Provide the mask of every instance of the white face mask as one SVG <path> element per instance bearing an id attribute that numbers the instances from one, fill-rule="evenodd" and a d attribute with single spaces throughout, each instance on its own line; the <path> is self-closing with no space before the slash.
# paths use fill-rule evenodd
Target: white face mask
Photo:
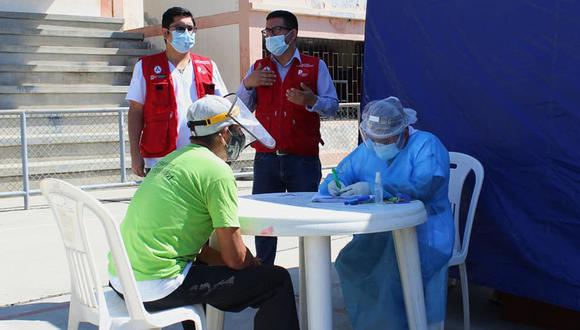
<path id="1" fill-rule="evenodd" d="M 275 56 L 279 56 L 281 55 L 288 49 L 289 45 L 285 43 L 285 38 L 290 32 L 288 34 L 284 35 L 280 35 L 276 36 L 266 37 L 265 41 L 266 43 L 266 49 Z"/>
<path id="2" fill-rule="evenodd" d="M 385 161 L 388 161 L 396 157 L 400 150 L 399 149 L 396 145 L 396 143 L 387 144 L 375 143 L 377 142 L 373 143 L 373 148 L 377 156 L 381 159 Z"/>

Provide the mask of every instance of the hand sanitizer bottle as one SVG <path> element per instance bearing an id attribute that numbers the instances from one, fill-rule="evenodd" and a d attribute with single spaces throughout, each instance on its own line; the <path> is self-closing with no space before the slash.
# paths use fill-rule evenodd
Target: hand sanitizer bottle
<path id="1" fill-rule="evenodd" d="M 375 177 L 374 187 L 374 191 L 375 203 L 383 203 L 383 189 L 381 180 L 381 176 L 379 171 L 377 171 Z"/>

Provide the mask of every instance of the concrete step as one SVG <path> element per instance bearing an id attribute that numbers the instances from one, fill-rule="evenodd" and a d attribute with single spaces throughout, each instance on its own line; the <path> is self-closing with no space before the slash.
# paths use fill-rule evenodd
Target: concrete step
<path id="1" fill-rule="evenodd" d="M 29 186 L 31 190 L 39 189 L 39 184 L 41 180 L 48 177 L 61 179 L 76 185 L 85 185 L 106 184 L 111 183 L 116 184 L 120 182 L 120 174 L 119 168 L 115 170 L 90 170 L 68 173 L 52 173 L 38 174 L 31 177 L 29 182 Z M 0 178 L 0 192 L 17 191 L 22 191 L 22 178 L 19 176 L 11 176 L 13 177 Z M 142 180 L 143 179 L 130 174 L 132 169 L 128 168 L 126 170 L 128 181 Z M 22 329 L 18 327 L 14 328 L 4 328 L 2 329 Z M 19 207 L 21 207 L 21 202 L 18 203 Z M 66 322 L 64 326 L 66 328 Z"/>
<path id="2" fill-rule="evenodd" d="M 60 66 L 56 66 L 4 65 L 0 65 L 0 85 L 11 85 L 44 84 L 58 84 L 77 85 L 89 82 L 93 84 L 122 85 L 129 85 L 131 78 L 131 68 L 126 66 L 89 66 L 85 67 L 79 66 L 74 67 Z"/>
<path id="3" fill-rule="evenodd" d="M 84 85 L 66 85 L 34 84 L 30 85 L 10 86 L 0 86 L 0 95 L 5 94 L 70 94 L 103 93 L 127 93 L 128 86 L 93 85 L 86 84 Z"/>
<path id="4" fill-rule="evenodd" d="M 7 26 L 0 29 L 0 35 L 42 36 L 47 37 L 65 37 L 88 38 L 119 39 L 142 40 L 144 37 L 143 33 L 98 30 L 90 29 L 63 29 L 55 27 L 53 28 L 37 28 L 29 27 Z"/>
<path id="5" fill-rule="evenodd" d="M 4 12 L 0 11 L 0 25 L 17 26 L 24 26 L 28 27 L 35 26 L 49 26 L 68 27 L 100 29 L 118 31 L 122 29 L 123 23 L 123 18 L 118 18 L 98 17 L 65 15 L 47 14 L 16 12 Z"/>
<path id="6" fill-rule="evenodd" d="M 39 158 L 29 157 L 28 170 L 32 179 L 39 176 L 45 177 L 49 177 L 49 174 L 72 175 L 84 173 L 90 173 L 91 176 L 96 176 L 94 172 L 106 170 L 115 171 L 119 172 L 120 167 L 119 152 L 98 153 L 101 149 L 114 147 L 114 144 L 108 145 L 102 143 L 85 145 L 85 153 L 68 154 L 57 157 L 53 157 Z M 0 164 L 0 182 L 5 181 L 22 182 L 22 164 L 20 159 L 14 160 L 3 160 Z M 241 157 L 230 165 L 235 172 L 240 172 L 242 169 L 251 165 L 254 154 L 253 149 L 244 151 Z M 125 164 L 127 169 L 130 169 L 131 163 L 130 154 L 127 150 L 125 157 Z"/>
<path id="7" fill-rule="evenodd" d="M 89 132 L 86 137 L 78 134 L 72 135 L 67 139 L 61 135 L 62 140 L 52 140 L 53 143 L 28 144 L 28 155 L 30 160 L 39 161 L 58 161 L 65 163 L 71 160 L 79 159 L 92 158 L 96 160 L 108 157 L 118 157 L 119 153 L 119 148 L 118 135 L 111 133 L 93 133 Z M 1 146 L 0 164 L 7 166 L 17 168 L 21 166 L 20 145 L 13 145 L 11 146 Z M 14 174 L 8 173 L 0 173 L 0 176 L 9 176 Z M 126 143 L 126 151 L 130 145 Z M 39 134 L 34 140 L 40 138 Z"/>
<path id="8" fill-rule="evenodd" d="M 58 143 L 89 143 L 118 141 L 118 121 L 116 117 L 109 115 L 103 114 L 94 116 L 78 118 L 77 120 L 72 120 L 73 118 L 65 118 L 54 115 L 50 117 L 38 118 L 27 115 L 27 140 L 29 145 L 48 145 Z M 11 127 L 8 125 L 2 125 L 4 131 L 0 136 L 0 147 L 20 146 L 20 132 L 18 121 L 14 120 Z M 9 118 L 5 120 L 9 123 Z"/>
<path id="9" fill-rule="evenodd" d="M 78 175 L 84 172 L 92 172 L 102 170 L 112 170 L 119 169 L 119 160 L 118 155 L 116 157 L 106 158 L 87 157 L 83 158 L 79 157 L 72 157 L 53 160 L 42 161 L 33 160 L 29 162 L 29 175 L 34 176 L 38 176 L 49 177 L 54 174 L 61 174 Z M 21 175 L 22 171 L 21 164 L 13 163 L 6 164 L 4 163 L 0 165 L 0 178 L 13 178 L 21 182 Z M 127 163 L 130 166 L 130 157 L 126 157 Z"/>
<path id="10" fill-rule="evenodd" d="M 128 33 L 115 31 L 111 31 L 88 29 L 71 29 L 49 28 L 30 28 L 7 26 L 0 26 L 0 38 L 2 38 L 4 45 L 15 45 L 19 44 L 24 45 L 41 46 L 46 45 L 59 46 L 75 46 L 98 47 L 105 47 L 109 41 L 115 40 L 118 41 L 123 41 L 124 48 L 135 46 L 135 48 L 146 48 L 147 44 L 143 42 L 143 33 Z"/>
<path id="11" fill-rule="evenodd" d="M 130 40 L 125 40 L 111 39 L 105 42 L 105 47 L 110 48 L 124 48 L 145 49 L 151 49 L 151 44 L 148 42 L 144 41 Z"/>
<path id="12" fill-rule="evenodd" d="M 14 45 L 10 45 L 0 44 L 0 53 L 21 53 L 52 54 L 67 55 L 71 54 L 76 55 L 87 55 L 132 56 L 141 56 L 149 54 L 153 51 L 149 50 L 143 49 L 108 48 L 96 47 L 52 46 L 48 45 L 44 46 Z"/>
<path id="13" fill-rule="evenodd" d="M 85 73 L 89 72 L 100 73 L 132 73 L 133 67 L 129 66 L 107 66 L 97 65 L 93 66 L 89 65 L 75 65 L 70 63 L 66 65 L 51 64 L 41 65 L 0 65 L 0 72 L 58 72 Z"/>
<path id="14" fill-rule="evenodd" d="M 90 47 L 127 48 L 150 49 L 150 44 L 139 39 L 120 39 L 96 37 L 79 37 L 35 35 L 23 35 L 3 34 L 0 32 L 0 38 L 5 45 L 18 45 L 41 46 L 47 45 L 56 46 L 66 46 L 73 47 L 75 46 Z M 2 28 L 0 25 L 0 31 Z"/>
<path id="15" fill-rule="evenodd" d="M 113 104 L 102 103 L 98 104 L 85 106 L 83 105 L 42 105 L 26 107 L 14 108 L 6 108 L 0 109 L 0 118 L 4 118 L 6 116 L 13 116 L 17 119 L 18 115 L 5 115 L 6 111 L 27 111 L 27 113 L 32 113 L 50 111 L 66 111 L 87 110 L 96 109 L 100 110 L 105 109 L 110 109 L 112 110 L 120 108 L 128 108 L 125 106 L 120 106 L 117 104 Z M 0 125 L 2 122 L 0 119 Z"/>
<path id="16" fill-rule="evenodd" d="M 8 45 L 0 45 L 0 64 L 49 64 L 58 65 L 62 64 L 69 65 L 126 65 L 127 60 L 132 57 L 137 59 L 142 56 L 149 54 L 151 50 L 139 49 L 111 48 L 83 47 L 44 46 Z"/>
<path id="17" fill-rule="evenodd" d="M 62 138 L 64 142 L 71 141 L 66 138 L 75 134 L 81 136 L 90 132 L 97 133 L 107 132 L 117 134 L 118 130 L 119 112 L 124 113 L 125 125 L 127 120 L 127 107 L 120 107 L 108 106 L 96 108 L 62 107 L 52 107 L 46 106 L 41 110 L 26 110 L 27 133 L 30 144 L 50 144 Z M 13 146 L 20 145 L 20 111 L 10 111 L 10 109 L 5 109 L 0 111 L 0 146 Z"/>
<path id="18" fill-rule="evenodd" d="M 27 140 L 29 145 L 48 145 L 58 143 L 88 143 L 118 141 L 118 119 L 116 116 L 107 114 L 97 114 L 89 116 L 77 117 L 63 117 L 55 114 L 48 117 L 35 117 L 27 114 Z M 6 122 L 1 125 L 3 131 L 0 135 L 0 147 L 20 146 L 20 134 L 19 123 L 15 116 L 10 124 L 11 119 L 2 117 Z"/>
<path id="19" fill-rule="evenodd" d="M 124 65 L 132 67 L 134 67 L 136 63 L 140 60 L 140 57 L 131 57 L 127 59 L 126 58 Z M 158 51 L 153 51 L 150 53 L 154 53 Z"/>
<path id="20" fill-rule="evenodd" d="M 103 104 L 113 104 L 119 106 L 124 106 L 127 104 L 124 99 L 129 86 L 88 85 L 22 85 L 20 86 L 0 86 L 0 109 L 18 109 L 27 108 L 31 106 L 59 106 L 64 105 L 87 106 L 97 106 Z"/>

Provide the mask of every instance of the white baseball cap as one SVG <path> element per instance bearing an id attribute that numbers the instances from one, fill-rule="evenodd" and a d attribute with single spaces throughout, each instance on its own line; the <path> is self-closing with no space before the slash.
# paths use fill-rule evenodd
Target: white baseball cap
<path id="1" fill-rule="evenodd" d="M 275 148 L 276 142 L 272 137 L 249 110 L 243 102 L 234 94 L 229 94 L 224 97 L 213 95 L 207 95 L 196 101 L 190 106 L 187 112 L 187 120 L 193 136 L 205 136 L 213 134 L 226 127 L 236 124 L 241 126 L 242 130 L 246 136 L 246 141 L 247 145 L 257 140 L 265 146 L 269 148 Z"/>

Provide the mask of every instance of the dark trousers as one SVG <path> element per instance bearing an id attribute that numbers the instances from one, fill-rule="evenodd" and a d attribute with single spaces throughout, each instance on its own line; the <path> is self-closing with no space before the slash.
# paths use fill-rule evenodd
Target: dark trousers
<path id="1" fill-rule="evenodd" d="M 254 177 L 252 193 L 255 194 L 263 193 L 288 192 L 317 191 L 321 178 L 321 164 L 318 156 L 311 157 L 292 155 L 277 155 L 274 153 L 256 153 L 254 161 Z M 273 265 L 275 259 L 277 243 L 277 237 L 266 237 L 256 236 L 255 241 L 257 256 L 262 259 L 263 264 L 268 265 Z"/>
<path id="2" fill-rule="evenodd" d="M 225 266 L 209 266 L 202 264 L 194 264 L 185 278 L 181 286 L 169 295 L 159 300 L 144 303 L 145 308 L 150 312 L 194 304 L 209 304 L 223 311 L 238 312 L 248 307 L 258 308 L 254 321 L 254 329 L 299 329 L 294 293 L 290 275 L 286 269 L 276 266 L 267 266 L 251 267 L 241 270 L 233 270 Z M 193 322 L 182 322 L 184 329 L 194 329 Z"/>

